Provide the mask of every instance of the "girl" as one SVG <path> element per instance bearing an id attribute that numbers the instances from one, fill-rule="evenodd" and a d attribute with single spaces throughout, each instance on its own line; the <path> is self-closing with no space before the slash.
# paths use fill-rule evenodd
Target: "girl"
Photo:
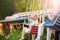
<path id="1" fill-rule="evenodd" d="M 32 40 L 34 40 L 34 36 L 36 36 L 34 34 L 36 34 L 38 30 L 38 25 L 40 24 L 40 20 L 38 14 L 37 13 L 33 13 L 30 17 L 31 18 L 29 26 L 29 28 L 23 27 L 22 36 L 20 40 L 23 40 L 24 38 L 25 33 L 30 33 L 32 36 Z M 36 31 L 33 30 L 37 29 L 36 30 Z M 36 33 L 34 33 L 34 32 L 35 32 Z"/>
<path id="2" fill-rule="evenodd" d="M 30 33 L 32 36 L 32 40 L 34 40 L 36 33 L 37 35 L 38 30 L 38 26 L 40 23 L 40 19 L 38 15 L 38 13 L 36 14 L 34 14 L 30 17 L 35 21 L 34 26 L 33 24 L 30 32 Z"/>

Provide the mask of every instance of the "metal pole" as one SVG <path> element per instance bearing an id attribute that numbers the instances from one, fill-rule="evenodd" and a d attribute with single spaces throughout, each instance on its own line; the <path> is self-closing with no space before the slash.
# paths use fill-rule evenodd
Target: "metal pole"
<path id="1" fill-rule="evenodd" d="M 26 0 L 26 13 L 27 15 L 28 7 L 28 0 Z M 24 27 L 26 20 L 25 18 L 24 20 L 23 27 Z"/>
<path id="2" fill-rule="evenodd" d="M 32 0 L 33 5 L 31 6 L 34 7 L 34 0 Z M 33 9 L 32 7 L 32 12 L 33 10 Z"/>
<path id="3" fill-rule="evenodd" d="M 40 7 L 41 2 L 42 1 L 38 0 L 38 6 L 39 4 L 38 8 L 39 6 L 38 10 L 39 9 L 38 15 L 40 15 L 40 23 L 42 21 L 41 18 Z"/>
<path id="4" fill-rule="evenodd" d="M 26 0 L 26 13 L 28 10 L 28 0 Z"/>
<path id="5" fill-rule="evenodd" d="M 30 2 L 30 11 L 32 11 L 32 0 Z"/>
<path id="6" fill-rule="evenodd" d="M 27 4 L 26 12 L 27 14 L 28 10 L 28 0 L 26 0 L 26 6 Z M 28 18 L 28 23 L 29 25 L 30 18 Z M 30 16 L 30 15 L 29 14 L 29 16 Z"/>
<path id="7" fill-rule="evenodd" d="M 46 2 L 42 0 L 43 6 L 43 10 L 42 21 L 43 23 L 45 20 L 45 13 L 46 7 L 44 6 L 48 5 L 44 3 Z"/>

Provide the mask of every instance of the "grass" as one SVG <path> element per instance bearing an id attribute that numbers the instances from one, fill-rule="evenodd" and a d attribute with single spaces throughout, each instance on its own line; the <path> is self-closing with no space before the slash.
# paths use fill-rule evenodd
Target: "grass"
<path id="1" fill-rule="evenodd" d="M 13 27 L 12 32 L 7 39 L 7 40 L 19 40 L 20 39 L 22 34 L 22 30 L 17 30 L 14 28 Z M 45 28 L 43 33 L 42 40 L 46 40 L 46 28 Z M 25 35 L 25 40 L 30 40 L 30 35 L 28 34 Z M 6 38 L 4 36 L 0 36 L 0 40 L 6 40 Z M 52 34 L 51 39 L 52 40 L 53 40 L 54 36 Z"/>

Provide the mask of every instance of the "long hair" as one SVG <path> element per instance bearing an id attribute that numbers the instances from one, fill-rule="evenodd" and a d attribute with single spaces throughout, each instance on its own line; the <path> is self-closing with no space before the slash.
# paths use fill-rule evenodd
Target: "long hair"
<path id="1" fill-rule="evenodd" d="M 37 18 L 37 23 L 40 24 L 41 22 L 40 16 L 37 12 L 36 14 Z"/>
<path id="2" fill-rule="evenodd" d="M 42 23 L 41 22 L 40 15 L 38 15 L 38 24 Z"/>

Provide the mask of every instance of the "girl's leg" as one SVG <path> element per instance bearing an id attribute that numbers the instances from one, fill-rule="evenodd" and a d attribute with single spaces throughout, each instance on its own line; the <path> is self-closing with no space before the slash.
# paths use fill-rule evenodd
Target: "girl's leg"
<path id="1" fill-rule="evenodd" d="M 43 33 L 44 26 L 45 22 L 43 24 L 42 22 L 39 26 L 38 30 L 38 34 L 36 40 L 40 40 L 41 37 Z"/>
<path id="2" fill-rule="evenodd" d="M 36 35 L 32 35 L 32 40 L 34 40 L 35 36 Z"/>
<path id="3" fill-rule="evenodd" d="M 47 36 L 46 40 L 50 40 L 51 34 L 50 28 L 47 28 Z"/>

